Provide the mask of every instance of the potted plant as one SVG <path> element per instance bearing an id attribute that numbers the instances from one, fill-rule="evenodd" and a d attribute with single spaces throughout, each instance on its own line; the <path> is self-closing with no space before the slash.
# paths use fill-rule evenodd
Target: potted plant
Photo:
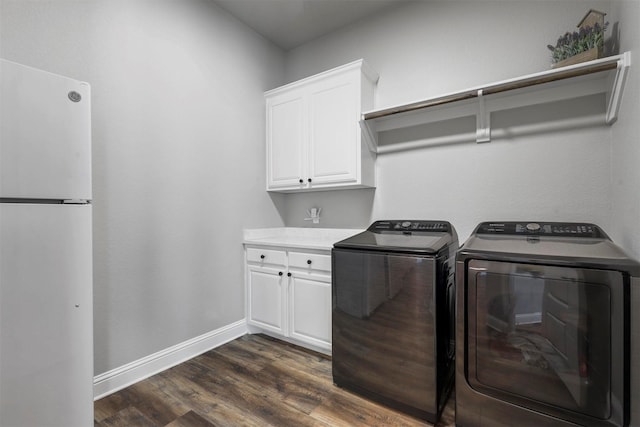
<path id="1" fill-rule="evenodd" d="M 559 38 L 555 46 L 551 45 L 546 46 L 552 53 L 552 68 L 555 68 L 578 63 L 599 58 L 601 57 L 604 44 L 604 34 L 609 22 L 604 23 L 604 13 L 593 10 L 590 10 L 581 21 L 578 25 L 579 30 L 572 33 L 568 32 Z"/>

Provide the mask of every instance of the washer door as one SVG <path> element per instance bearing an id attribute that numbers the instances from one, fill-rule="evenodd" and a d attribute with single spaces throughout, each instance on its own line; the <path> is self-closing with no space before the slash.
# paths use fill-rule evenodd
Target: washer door
<path id="1" fill-rule="evenodd" d="M 623 274 L 613 271 L 569 268 L 539 265 L 472 260 L 468 263 L 467 300 L 467 380 L 471 387 L 485 394 L 563 419 L 589 425 L 622 425 L 624 420 L 625 312 Z"/>

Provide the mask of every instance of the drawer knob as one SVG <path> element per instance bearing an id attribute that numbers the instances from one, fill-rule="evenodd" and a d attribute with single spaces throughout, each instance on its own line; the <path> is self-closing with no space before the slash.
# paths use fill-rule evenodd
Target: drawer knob
<path id="1" fill-rule="evenodd" d="M 307 259 L 307 264 L 310 265 L 312 264 L 312 260 L 310 258 L 308 261 Z"/>
<path id="2" fill-rule="evenodd" d="M 308 182 L 311 183 L 312 181 L 312 179 L 310 178 L 308 178 Z"/>
<path id="3" fill-rule="evenodd" d="M 291 277 L 292 275 L 291 271 L 290 273 L 289 271 L 287 274 L 288 277 Z"/>
<path id="4" fill-rule="evenodd" d="M 302 178 L 300 178 L 299 181 L 299 183 L 303 183 L 304 182 Z"/>
<path id="5" fill-rule="evenodd" d="M 261 259 L 265 259 L 265 255 L 263 254 L 261 255 L 260 256 Z"/>
<path id="6" fill-rule="evenodd" d="M 279 276 L 283 276 L 283 272 L 279 272 L 278 274 Z"/>

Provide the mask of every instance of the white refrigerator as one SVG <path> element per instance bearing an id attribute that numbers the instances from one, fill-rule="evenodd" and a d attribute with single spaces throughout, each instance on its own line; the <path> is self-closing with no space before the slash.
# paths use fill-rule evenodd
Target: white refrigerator
<path id="1" fill-rule="evenodd" d="M 0 59 L 0 427 L 85 427 L 93 425 L 93 347 L 91 163 L 91 133 L 90 86 L 86 83 Z"/>

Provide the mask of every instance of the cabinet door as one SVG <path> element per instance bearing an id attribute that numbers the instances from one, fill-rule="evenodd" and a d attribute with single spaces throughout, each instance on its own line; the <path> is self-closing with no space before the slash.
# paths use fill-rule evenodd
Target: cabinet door
<path id="1" fill-rule="evenodd" d="M 267 132 L 267 189 L 282 188 L 301 188 L 307 185 L 306 161 L 302 160 L 306 158 L 306 131 L 305 102 L 302 91 L 295 91 L 267 98 L 267 116 L 266 120 Z"/>
<path id="2" fill-rule="evenodd" d="M 284 272 L 274 269 L 248 266 L 248 284 L 249 300 L 248 309 L 248 322 L 256 326 L 284 335 L 286 329 L 284 311 L 286 295 L 284 291 L 286 283 L 286 275 L 280 273 Z"/>
<path id="3" fill-rule="evenodd" d="M 310 88 L 309 99 L 309 166 L 311 182 L 311 186 L 338 183 L 356 183 L 358 179 L 360 141 L 358 89 L 357 79 L 348 74 L 335 77 L 315 84 Z"/>
<path id="4" fill-rule="evenodd" d="M 330 349 L 331 337 L 331 288 L 330 277 L 294 272 L 291 277 L 290 306 L 290 337 L 324 348 Z"/>

